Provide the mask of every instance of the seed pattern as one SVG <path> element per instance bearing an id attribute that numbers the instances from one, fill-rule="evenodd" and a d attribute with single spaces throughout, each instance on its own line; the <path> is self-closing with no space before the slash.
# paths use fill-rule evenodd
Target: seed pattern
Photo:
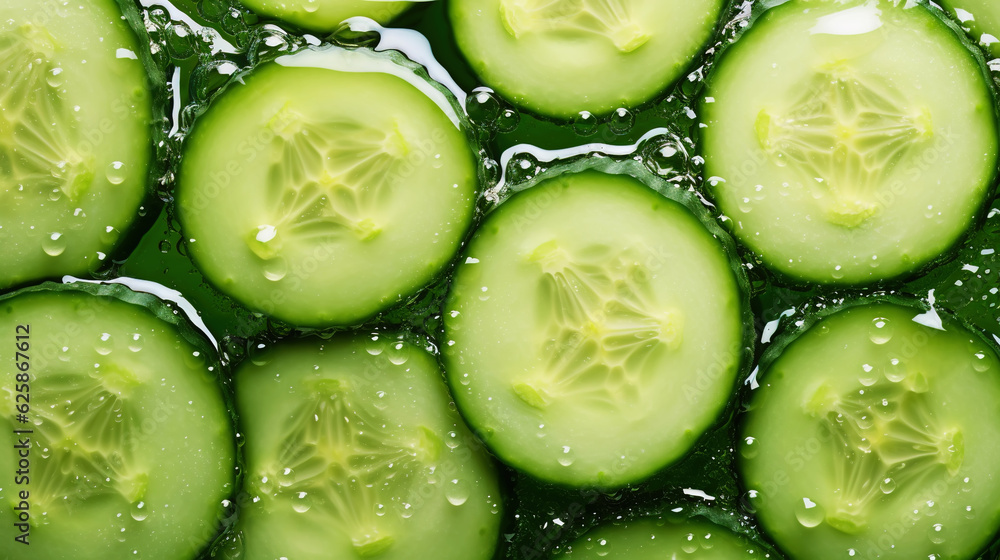
<path id="1" fill-rule="evenodd" d="M 271 144 L 271 161 L 267 178 L 269 206 L 275 209 L 275 221 L 249 233 L 248 244 L 263 259 L 273 258 L 279 250 L 283 239 L 290 238 L 312 242 L 329 241 L 352 235 L 361 240 L 374 239 L 380 232 L 380 226 L 375 217 L 378 209 L 387 199 L 398 182 L 396 169 L 409 152 L 409 147 L 398 128 L 388 130 L 345 119 L 334 121 L 313 121 L 287 107 L 272 118 L 269 126 L 274 134 Z"/>
<path id="2" fill-rule="evenodd" d="M 139 382 L 132 373 L 108 365 L 87 374 L 57 373 L 40 377 L 33 386 L 35 401 L 45 404 L 33 408 L 36 417 L 34 442 L 42 459 L 37 465 L 38 473 L 32 480 L 33 486 L 32 495 L 41 507 L 48 508 L 58 504 L 68 507 L 75 501 L 83 501 L 104 496 L 120 497 L 130 503 L 141 501 L 148 483 L 148 475 L 134 463 L 132 450 L 138 424 L 129 396 Z"/>
<path id="3" fill-rule="evenodd" d="M 843 64 L 817 74 L 788 111 L 776 113 L 764 108 L 757 117 L 756 130 L 761 146 L 777 165 L 792 167 L 801 172 L 804 182 L 826 201 L 826 220 L 845 227 L 857 227 L 880 211 L 876 195 L 886 172 L 900 165 L 933 135 L 932 119 L 927 109 L 915 106 L 889 81 L 878 76 L 858 73 Z"/>
<path id="4" fill-rule="evenodd" d="M 617 251 L 607 246 L 594 245 L 574 256 L 553 241 L 537 247 L 529 259 L 541 269 L 538 298 L 543 302 L 538 319 L 547 338 L 539 352 L 546 357 L 545 368 L 533 378 L 517 382 L 513 388 L 519 397 L 532 406 L 544 408 L 557 399 L 568 398 L 594 406 L 618 411 L 631 409 L 641 401 L 641 390 L 652 372 L 647 363 L 662 349 L 673 350 L 681 346 L 682 318 L 678 312 L 663 307 L 653 293 L 646 267 L 641 263 L 636 250 Z"/>
<path id="5" fill-rule="evenodd" d="M 352 540 L 356 550 L 363 556 L 373 554 L 392 546 L 393 538 L 383 518 L 385 505 L 405 495 L 415 475 L 422 465 L 431 465 L 439 458 L 443 442 L 427 429 L 401 430 L 399 426 L 389 426 L 379 415 L 352 402 L 348 385 L 341 381 L 322 379 L 307 384 L 311 397 L 300 406 L 286 427 L 287 439 L 275 462 L 264 477 L 280 481 L 278 492 L 309 496 L 315 507 L 322 508 Z"/>
<path id="6" fill-rule="evenodd" d="M 58 48 L 56 41 L 43 29 L 27 24 L 0 36 L 0 143 L 0 200 L 15 196 L 23 188 L 33 193 L 56 193 L 76 203 L 90 187 L 95 177 L 95 164 L 92 158 L 79 152 L 79 134 L 76 128 L 76 120 L 55 86 L 62 70 L 52 60 Z"/>
<path id="7" fill-rule="evenodd" d="M 829 467 L 837 484 L 835 503 L 827 509 L 826 521 L 832 526 L 846 533 L 857 533 L 867 526 L 869 513 L 874 502 L 886 496 L 880 485 L 888 478 L 897 486 L 921 487 L 930 479 L 956 475 L 964 461 L 964 444 L 961 432 L 941 426 L 934 414 L 927 392 L 927 382 L 920 373 L 912 373 L 896 383 L 884 380 L 870 387 L 845 395 L 837 395 L 826 385 L 819 388 L 806 407 L 809 413 L 822 421 L 831 434 L 834 459 Z"/>
<path id="8" fill-rule="evenodd" d="M 632 52 L 646 43 L 650 37 L 632 15 L 628 0 L 504 0 L 501 4 L 502 19 L 508 32 L 515 38 L 519 38 L 528 33 L 541 31 L 560 32 L 573 32 L 598 35 L 609 40 L 622 52 Z"/>

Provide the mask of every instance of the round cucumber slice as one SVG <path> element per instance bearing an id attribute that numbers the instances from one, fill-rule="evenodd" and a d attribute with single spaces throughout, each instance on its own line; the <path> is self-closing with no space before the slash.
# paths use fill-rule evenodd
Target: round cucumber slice
<path id="1" fill-rule="evenodd" d="M 355 324 L 404 299 L 431 281 L 452 259 L 472 222 L 478 181 L 475 159 L 449 96 L 410 69 L 385 56 L 362 50 L 350 51 L 329 46 L 278 59 L 245 76 L 219 97 L 193 129 L 180 170 L 177 201 L 191 256 L 207 278 L 222 291 L 250 307 L 297 326 L 317 327 Z"/>
<path id="2" fill-rule="evenodd" d="M 993 538 L 1000 524 L 1000 486 L 994 473 L 1000 457 L 1000 362 L 992 345 L 954 321 L 900 305 L 877 303 L 849 308 L 822 319 L 781 350 L 761 377 L 761 386 L 750 405 L 742 431 L 740 470 L 765 531 L 793 558 L 816 560 L 840 558 L 941 558 L 970 559 Z"/>
<path id="3" fill-rule="evenodd" d="M 0 297 L 0 361 L 6 365 L 0 373 L 0 399 L 2 403 L 0 459 L 6 479 L 0 487 L 0 531 L 5 559 L 20 560 L 139 558 L 186 560 L 195 558 L 221 528 L 217 522 L 223 500 L 232 492 L 235 473 L 233 423 L 217 381 L 218 367 L 214 350 L 199 333 L 157 298 L 116 285 L 45 285 Z M 28 545 L 14 541 L 20 536 Z"/>
<path id="4" fill-rule="evenodd" d="M 247 491 L 254 499 L 242 512 L 239 523 L 248 560 L 286 558 L 350 558 L 464 560 L 486 560 L 493 558 L 499 535 L 501 503 L 497 478 L 492 463 L 451 406 L 451 401 L 435 358 L 411 343 L 377 337 L 346 337 L 285 342 L 240 367 L 236 375 L 237 403 L 246 437 Z"/>
<path id="5" fill-rule="evenodd" d="M 704 125 L 703 148 L 712 195 L 732 221 L 735 234 L 775 270 L 796 281 L 840 285 L 868 283 L 912 273 L 953 246 L 972 224 L 990 190 L 997 167 L 998 135 L 993 96 L 981 64 L 950 27 L 922 3 L 878 1 L 824 2 L 793 0 L 768 10 L 723 56 L 711 77 L 702 110 Z"/>
<path id="6" fill-rule="evenodd" d="M 415 2 L 378 0 L 240 0 L 241 3 L 258 13 L 286 21 L 305 29 L 318 32 L 334 32 L 345 19 L 360 16 L 372 18 L 383 25 L 410 7 Z"/>
<path id="7" fill-rule="evenodd" d="M 553 557 L 557 559 L 588 560 L 660 560 L 671 559 L 710 560 L 735 560 L 760 559 L 769 557 L 761 547 L 723 527 L 707 521 L 693 518 L 684 520 L 666 519 L 646 519 L 623 523 L 608 524 L 592 530 Z"/>
<path id="8" fill-rule="evenodd" d="M 974 40 L 981 46 L 985 47 L 991 55 L 1000 57 L 1000 5 L 992 0 L 948 0 L 941 2 L 961 25 L 969 30 Z"/>
<path id="9" fill-rule="evenodd" d="M 557 176 L 519 193 L 495 210 L 476 234 L 454 278 L 446 308 L 445 367 L 458 405 L 470 423 L 502 460 L 538 478 L 568 486 L 618 487 L 644 478 L 683 456 L 727 406 L 743 355 L 745 310 L 740 281 L 731 266 L 723 234 L 707 227 L 691 210 L 697 205 L 676 194 L 680 202 L 666 198 L 630 176 L 586 171 Z"/>
<path id="10" fill-rule="evenodd" d="M 515 103 L 540 114 L 563 119 L 574 117 L 585 111 L 596 114 L 608 113 L 620 107 L 633 107 L 648 101 L 675 81 L 689 65 L 712 35 L 724 3 L 720 0 L 452 0 L 449 4 L 449 16 L 459 46 L 472 68 L 485 82 Z"/>
<path id="11" fill-rule="evenodd" d="M 153 116 L 147 74 L 138 59 L 138 42 L 112 0 L 74 0 L 41 4 L 32 0 L 13 0 L 0 3 L 0 241 L 0 289 L 54 276 L 82 274 L 99 267 L 128 229 L 147 193 L 148 164 L 153 150 L 149 125 Z"/>

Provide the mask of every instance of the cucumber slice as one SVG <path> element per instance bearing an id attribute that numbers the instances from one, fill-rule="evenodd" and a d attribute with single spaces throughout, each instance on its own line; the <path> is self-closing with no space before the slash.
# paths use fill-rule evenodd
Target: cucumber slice
<path id="1" fill-rule="evenodd" d="M 515 103 L 540 114 L 563 119 L 574 117 L 585 111 L 596 114 L 608 113 L 620 107 L 633 107 L 650 100 L 679 77 L 711 37 L 724 4 L 723 0 L 452 0 L 449 4 L 449 16 L 459 46 L 474 71 L 490 86 Z"/>
<path id="2" fill-rule="evenodd" d="M 947 0 L 942 2 L 950 14 L 954 16 L 962 26 L 969 29 L 974 40 L 981 46 L 985 47 L 990 54 L 995 57 L 1000 57 L 1000 5 L 993 0 Z"/>
<path id="3" fill-rule="evenodd" d="M 193 559 L 218 532 L 222 500 L 231 493 L 235 474 L 233 422 L 218 385 L 215 350 L 168 305 L 148 294 L 139 294 L 119 285 L 44 285 L 0 297 L 0 360 L 5 366 L 0 374 L 2 405 L 0 459 L 5 479 L 0 488 L 0 536 L 4 558 L 15 560 L 150 558 L 169 560 Z M 17 536 L 29 541 L 27 546 L 14 541 Z M 28 423 L 16 417 L 23 411 Z"/>
<path id="4" fill-rule="evenodd" d="M 387 55 L 329 47 L 308 50 L 270 63 L 239 79 L 219 98 L 194 126 L 180 171 L 177 201 L 191 256 L 207 278 L 222 291 L 250 307 L 297 326 L 317 327 L 355 324 L 413 294 L 437 276 L 452 259 L 472 222 L 478 181 L 475 160 L 450 96 Z"/>
<path id="5" fill-rule="evenodd" d="M 239 0 L 242 4 L 261 14 L 283 20 L 305 29 L 317 32 L 334 32 L 345 19 L 360 16 L 372 18 L 383 25 L 410 7 L 414 2 L 377 0 Z"/>
<path id="6" fill-rule="evenodd" d="M 476 234 L 454 278 L 446 308 L 446 371 L 458 404 L 466 418 L 502 460 L 538 478 L 563 485 L 616 487 L 641 480 L 684 455 L 727 406 L 742 358 L 746 318 L 740 280 L 733 271 L 723 233 L 705 225 L 693 212 L 698 204 L 671 189 L 672 201 L 629 176 L 586 171 L 554 177 L 514 196 L 492 213 Z"/>
<path id="7" fill-rule="evenodd" d="M 283 343 L 242 366 L 236 374 L 237 400 L 246 436 L 247 491 L 254 499 L 242 512 L 240 522 L 248 560 L 285 558 L 377 558 L 381 560 L 485 560 L 493 558 L 499 535 L 501 503 L 497 478 L 491 462 L 454 410 L 435 358 L 413 344 L 377 336 L 370 338 L 342 337 L 327 341 L 317 339 Z"/>
<path id="8" fill-rule="evenodd" d="M 0 289 L 48 277 L 81 274 L 99 267 L 108 254 L 113 252 L 147 194 L 146 184 L 152 146 L 149 124 L 152 118 L 151 99 L 146 72 L 137 58 L 140 51 L 136 39 L 112 0 L 73 0 L 41 4 L 33 0 L 10 0 L 0 3 L 0 262 Z"/>
<path id="9" fill-rule="evenodd" d="M 952 320 L 899 305 L 878 303 L 850 308 L 820 320 L 781 351 L 761 376 L 762 387 L 752 399 L 742 431 L 740 470 L 765 531 L 793 558 L 816 560 L 839 558 L 939 558 L 970 559 L 993 538 L 1000 524 L 1000 484 L 995 475 L 1000 456 L 1000 364 L 994 346 Z"/>
<path id="10" fill-rule="evenodd" d="M 707 96 L 701 109 L 705 125 L 703 147 L 712 195 L 732 221 L 735 235 L 779 272 L 796 281 L 840 285 L 869 283 L 912 273 L 950 249 L 970 227 L 990 190 L 997 167 L 998 135 L 993 96 L 980 62 L 948 25 L 923 4 L 881 1 L 823 2 L 793 0 L 766 11 L 724 56 L 709 79 Z"/>
<path id="11" fill-rule="evenodd" d="M 759 546 L 723 527 L 707 521 L 692 518 L 683 520 L 669 519 L 647 519 L 623 523 L 606 524 L 590 531 L 554 557 L 575 560 L 663 560 L 680 558 L 694 560 L 736 560 L 761 559 L 769 557 Z"/>

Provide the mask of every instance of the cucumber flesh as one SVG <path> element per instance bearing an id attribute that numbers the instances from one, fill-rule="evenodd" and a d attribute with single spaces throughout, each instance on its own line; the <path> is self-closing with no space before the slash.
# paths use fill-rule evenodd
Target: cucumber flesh
<path id="1" fill-rule="evenodd" d="M 240 0 L 241 3 L 258 13 L 286 21 L 307 30 L 318 32 L 331 32 L 337 30 L 341 23 L 348 18 L 360 16 L 371 18 L 381 24 L 385 24 L 410 7 L 414 2 L 374 0 Z"/>
<path id="2" fill-rule="evenodd" d="M 712 35 L 723 5 L 722 0 L 453 0 L 449 5 L 449 16 L 459 47 L 474 70 L 485 82 L 515 103 L 543 115 L 564 119 L 573 117 L 584 111 L 596 114 L 608 113 L 620 107 L 633 107 L 648 101 L 665 89 L 682 74 Z"/>
<path id="3" fill-rule="evenodd" d="M 992 57 L 1000 57 L 1000 5 L 993 0 L 948 0 L 941 2 L 960 24 L 964 28 L 969 29 L 971 36 L 976 43 L 985 48 Z"/>
<path id="4" fill-rule="evenodd" d="M 328 47 L 278 59 L 250 73 L 219 97 L 193 129 L 181 167 L 176 203 L 192 257 L 207 278 L 222 291 L 250 307 L 297 326 L 318 327 L 355 324 L 413 294 L 437 276 L 452 259 L 472 222 L 478 177 L 474 157 L 453 106 L 443 91 L 386 55 Z"/>
<path id="5" fill-rule="evenodd" d="M 0 346 L 0 360 L 11 365 L 2 371 L 3 439 L 0 456 L 3 465 L 17 465 L 19 438 L 31 438 L 25 483 L 15 484 L 14 475 L 0 487 L 0 528 L 5 559 L 22 560 L 141 558 L 191 560 L 220 532 L 221 503 L 232 491 L 235 472 L 233 423 L 217 382 L 218 367 L 213 348 L 161 301 L 121 286 L 78 284 L 64 286 L 49 284 L 0 297 L 0 329 L 10 341 Z M 12 523 L 24 511 L 29 511 L 28 547 L 14 542 L 24 531 Z M 19 422 L 14 413 L 18 404 L 29 403 L 28 423 Z M 27 383 L 14 364 L 27 362 Z M 23 435 L 12 431 L 28 429 L 34 433 Z M 29 507 L 17 510 L 23 500 Z"/>
<path id="6" fill-rule="evenodd" d="M 590 531 L 575 541 L 553 558 L 572 560 L 660 560 L 671 559 L 710 560 L 735 560 L 760 559 L 769 557 L 759 546 L 723 527 L 707 521 L 693 518 L 689 520 L 661 519 L 650 519 L 604 525 Z"/>
<path id="7" fill-rule="evenodd" d="M 454 278 L 446 309 L 446 369 L 458 406 L 500 459 L 536 477 L 563 485 L 615 487 L 638 481 L 681 457 L 719 416 L 729 399 L 741 360 L 744 335 L 742 285 L 732 270 L 725 246 L 684 204 L 664 197 L 631 177 L 588 171 L 554 177 L 513 196 L 489 216 L 474 238 Z"/>
<path id="8" fill-rule="evenodd" d="M 740 471 L 765 532 L 792 558 L 819 560 L 838 558 L 972 558 L 992 539 L 1000 525 L 1000 485 L 994 475 L 1000 452 L 995 444 L 1000 436 L 1000 364 L 994 346 L 953 321 L 944 321 L 940 331 L 923 325 L 924 312 L 895 304 L 879 303 L 853 307 L 826 317 L 788 344 L 765 370 L 745 418 L 740 447 Z"/>
<path id="9" fill-rule="evenodd" d="M 0 289 L 53 276 L 81 274 L 101 266 L 135 218 L 137 210 L 147 194 L 146 184 L 151 152 L 151 97 L 147 76 L 138 56 L 139 44 L 112 0 L 73 0 L 40 7 L 36 1 L 16 0 L 0 3 L 0 247 Z"/>
<path id="10" fill-rule="evenodd" d="M 768 10 L 724 55 L 712 75 L 701 111 L 705 125 L 703 147 L 711 193 L 732 222 L 735 235 L 764 259 L 770 267 L 797 282 L 846 285 L 869 283 L 913 273 L 951 248 L 973 224 L 991 188 L 997 165 L 997 128 L 993 95 L 981 64 L 954 31 L 925 5 L 911 2 L 816 2 L 793 0 Z"/>
<path id="11" fill-rule="evenodd" d="M 248 560 L 279 558 L 377 558 L 381 560 L 487 560 L 493 557 L 498 538 L 501 505 L 498 484 L 492 464 L 454 411 L 435 359 L 410 343 L 377 337 L 287 342 L 242 365 L 236 374 L 237 402 L 247 440 L 246 490 L 254 499 L 242 512 L 239 524 Z"/>

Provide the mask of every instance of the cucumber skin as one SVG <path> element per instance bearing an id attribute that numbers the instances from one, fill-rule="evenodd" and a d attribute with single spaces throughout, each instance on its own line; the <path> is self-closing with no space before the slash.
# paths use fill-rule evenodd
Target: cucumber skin
<path id="1" fill-rule="evenodd" d="M 552 179 L 577 173 L 594 172 L 631 177 L 649 187 L 650 199 L 660 201 L 664 198 L 687 209 L 719 244 L 727 258 L 736 283 L 743 328 L 743 342 L 740 353 L 732 367 L 735 372 L 735 391 L 753 363 L 756 342 L 755 321 L 750 305 L 750 282 L 733 240 L 718 224 L 696 196 L 664 181 L 653 175 L 640 163 L 630 160 L 617 160 L 609 158 L 585 158 L 555 166 L 522 184 L 513 186 L 497 204 L 487 212 L 486 217 L 478 230 L 468 243 L 460 261 L 464 262 L 475 248 L 477 239 L 484 235 L 496 235 L 499 230 L 488 221 L 494 213 L 503 211 L 515 196 Z M 543 478 L 534 473 L 536 465 L 529 460 L 517 460 L 496 444 L 497 440 L 492 433 L 484 433 L 477 428 L 480 419 L 473 406 L 464 403 L 460 396 L 467 388 L 461 385 L 457 372 L 465 371 L 464 359 L 455 346 L 443 345 L 441 357 L 447 373 L 446 377 L 460 412 L 468 419 L 470 427 L 503 462 L 533 478 L 563 489 L 578 489 L 582 485 L 578 481 L 548 477 Z M 585 486 L 609 490 L 641 482 L 681 460 L 711 435 L 714 428 L 727 424 L 738 405 L 734 398 L 719 403 L 714 412 L 715 421 L 711 422 L 680 456 L 665 464 L 651 466 L 647 469 L 635 472 L 626 479 L 620 477 L 613 482 L 587 483 Z M 455 288 L 463 271 L 461 264 L 453 275 L 445 310 L 457 309 Z M 444 340 L 450 340 L 456 318 L 445 312 L 444 323 Z M 544 206 L 538 205 L 534 211 L 539 213 Z"/>
<path id="2" fill-rule="evenodd" d="M 980 40 L 982 34 L 988 34 L 1000 40 L 1000 7 L 992 0 L 942 0 L 941 3 L 954 18 L 960 27 L 968 26 L 970 30 L 970 41 L 984 50 L 993 57 L 1000 57 L 1000 43 L 993 43 L 989 45 L 981 45 Z M 963 9 L 971 13 L 975 19 L 968 22 L 963 22 L 958 18 L 956 9 Z"/>
<path id="3" fill-rule="evenodd" d="M 764 349 L 756 368 L 759 373 L 753 386 L 749 382 L 739 391 L 739 405 L 741 412 L 736 418 L 733 432 L 736 437 L 736 471 L 740 494 L 746 496 L 751 490 L 760 491 L 763 484 L 751 488 L 745 475 L 746 461 L 744 450 L 748 446 L 746 437 L 749 412 L 755 411 L 758 405 L 755 401 L 761 391 L 767 391 L 771 384 L 775 365 L 779 362 L 786 349 L 827 319 L 842 313 L 871 306 L 886 305 L 909 309 L 918 312 L 936 311 L 945 326 L 958 326 L 965 333 L 970 334 L 998 357 L 996 344 L 989 334 L 949 311 L 929 305 L 910 296 L 878 293 L 873 295 L 858 296 L 845 302 L 829 305 L 820 302 L 800 306 L 793 315 L 783 319 L 772 344 Z M 992 559 L 997 551 L 997 545 L 991 531 L 980 536 L 982 543 L 976 555 L 968 555 L 969 559 L 984 560 Z M 753 505 L 751 500 L 750 513 L 754 515 L 763 534 L 770 536 L 770 541 L 781 546 L 775 537 L 775 532 L 762 521 L 759 511 L 762 505 Z M 787 480 L 788 472 L 776 473 L 767 481 Z M 994 526 L 1000 525 L 1000 506 L 993 511 Z M 857 557 L 863 560 L 876 560 L 868 555 L 866 550 L 859 550 Z M 784 556 L 791 560 L 807 560 L 808 557 L 796 557 L 786 552 Z M 912 538 L 927 539 L 922 535 Z M 759 449 L 754 451 L 755 455 L 759 453 Z M 950 540 L 955 539 L 952 532 Z"/>
<path id="4" fill-rule="evenodd" d="M 135 291 L 121 284 L 81 282 L 65 284 L 46 282 L 0 295 L 0 314 L 17 314 L 13 305 L 22 297 L 64 298 L 73 305 L 64 311 L 73 314 L 78 323 L 67 322 L 65 332 L 47 333 L 31 331 L 31 347 L 29 351 L 33 365 L 31 371 L 33 387 L 39 369 L 43 370 L 56 361 L 52 356 L 38 350 L 46 343 L 62 345 L 67 337 L 98 334 L 79 327 L 103 319 L 110 306 L 127 305 L 135 312 L 168 327 L 183 341 L 199 351 L 207 367 L 200 381 L 218 387 L 224 410 L 225 421 L 217 435 L 228 439 L 228 453 L 215 457 L 232 477 L 214 492 L 214 515 L 205 518 L 206 524 L 169 542 L 158 543 L 170 552 L 160 550 L 158 558 L 185 560 L 203 557 L 216 541 L 222 538 L 227 512 L 220 502 L 234 497 L 237 465 L 242 463 L 240 450 L 234 437 L 236 422 L 232 394 L 224 377 L 218 355 L 206 335 L 187 320 L 184 314 L 153 294 Z M 62 548 L 54 553 L 44 544 L 50 533 L 36 534 L 37 527 L 32 527 L 29 547 L 17 545 L 10 550 L 12 560 L 20 558 L 27 560 L 77 560 L 107 558 L 109 551 L 90 551 L 83 548 L 108 539 L 116 539 L 114 535 L 86 535 L 90 539 L 67 540 L 64 532 L 74 526 L 71 518 L 67 527 L 57 532 Z M 39 458 L 32 452 L 32 473 L 37 473 Z M 32 503 L 33 523 L 40 517 L 40 510 Z M 5 515 L 11 510 L 5 507 L 0 512 L 5 527 L 9 527 Z M 118 548 L 129 547 L 130 551 L 137 546 L 113 542 Z M 155 537 L 139 535 L 139 538 L 155 543 Z M 159 414 L 163 404 L 161 400 L 152 414 Z M 144 542 L 140 547 L 147 551 L 154 547 Z M 148 416 L 144 419 L 160 423 L 157 418 Z M 149 429 L 144 420 L 142 430 L 144 434 Z M 13 419 L 3 418 L 0 423 L 13 422 Z M 32 409 L 40 405 L 33 398 Z M 13 330 L 9 334 L 13 348 Z M 13 423 L 15 429 L 24 427 Z"/>
<path id="5" fill-rule="evenodd" d="M 898 284 L 923 275 L 935 268 L 953 259 L 958 248 L 962 247 L 973 231 L 984 223 L 989 209 L 987 202 L 999 192 L 1000 168 L 999 163 L 993 170 L 982 196 L 979 211 L 969 219 L 964 228 L 965 233 L 957 237 L 951 245 L 935 257 L 922 261 L 915 261 L 909 268 L 873 281 L 867 278 L 833 280 L 825 275 L 814 276 L 809 274 L 791 272 L 784 263 L 780 263 L 768 258 L 752 244 L 742 239 L 738 232 L 738 226 L 735 220 L 727 220 L 727 229 L 737 241 L 738 245 L 751 253 L 745 260 L 757 260 L 763 263 L 778 283 L 796 289 L 825 289 L 834 290 L 846 288 L 880 287 Z M 1000 92 L 988 85 L 994 82 L 983 55 L 969 40 L 958 26 L 937 9 L 929 5 L 927 0 L 917 0 L 915 9 L 925 9 L 929 16 L 928 33 L 945 33 L 963 44 L 984 78 L 984 98 L 990 101 L 992 108 L 990 115 L 994 126 L 1000 135 Z M 698 97 L 697 109 L 701 122 L 714 122 L 719 120 L 712 116 L 715 104 L 705 100 L 711 96 L 712 85 L 716 75 L 721 73 L 732 56 L 731 49 L 737 49 L 746 34 L 753 34 L 754 29 L 781 17 L 781 11 L 794 9 L 796 5 L 810 0 L 785 0 L 767 7 L 754 7 L 757 12 L 736 40 L 722 49 L 706 80 L 708 94 Z M 697 137 L 698 152 L 706 156 L 704 177 L 712 177 L 712 163 L 704 132 Z M 706 182 L 703 189 L 711 200 L 718 200 L 718 192 Z M 993 151 L 1000 152 L 1000 136 Z"/>

